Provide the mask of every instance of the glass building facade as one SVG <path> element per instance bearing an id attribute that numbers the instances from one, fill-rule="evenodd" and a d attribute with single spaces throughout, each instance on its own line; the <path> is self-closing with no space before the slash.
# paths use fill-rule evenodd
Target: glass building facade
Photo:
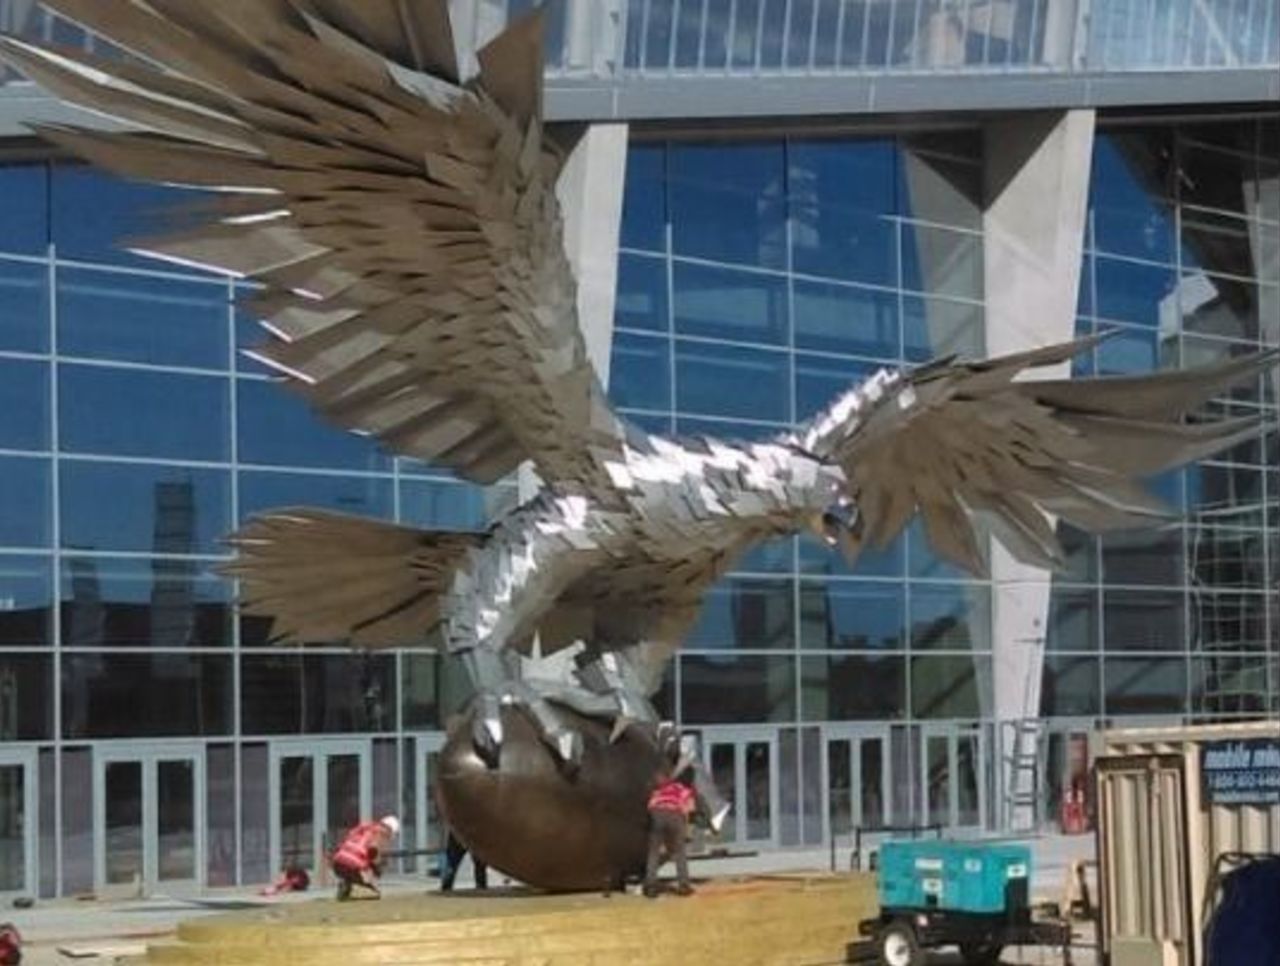
<path id="1" fill-rule="evenodd" d="M 226 534 L 250 514 L 277 506 L 314 505 L 427 527 L 473 529 L 514 500 L 513 484 L 483 490 L 324 426 L 240 349 L 259 341 L 246 288 L 225 278 L 160 266 L 118 247 L 119 240 L 154 233 L 183 215 L 155 213 L 190 195 L 121 182 L 79 166 L 15 160 L 0 169 L 0 742 L 0 891 L 72 894 L 138 882 L 205 887 L 265 881 L 286 861 L 315 862 L 327 835 L 368 811 L 400 811 L 413 844 L 427 844 L 433 816 L 427 782 L 447 715 L 466 697 L 460 677 L 427 647 L 366 656 L 339 649 L 272 650 L 264 623 L 237 616 L 233 584 L 218 575 Z M 987 352 L 983 134 L 976 126 L 896 133 L 757 133 L 688 140 L 633 131 L 626 180 L 609 391 L 625 414 L 652 431 L 759 438 L 802 422 L 837 391 L 881 366 Z M 659 698 L 663 711 L 700 734 L 713 772 L 738 805 L 730 837 L 770 847 L 817 845 L 858 825 L 928 821 L 974 830 L 995 826 L 1000 739 L 994 717 L 994 588 L 938 559 L 916 528 L 852 566 L 805 537 L 759 547 L 714 589 Z M 1050 730 L 1065 736 L 1105 721 L 1232 717 L 1277 711 L 1277 440 L 1265 431 L 1221 457 L 1152 481 L 1181 516 L 1165 527 L 1095 539 L 1064 530 L 1071 566 L 1052 578 L 1038 707 Z M 1074 366 L 1077 374 L 1129 374 L 1211 361 L 1278 343 L 1280 320 L 1280 120 L 1275 115 L 1190 122 L 1101 122 L 1095 137 L 1076 331 L 1120 330 Z M 1270 375 L 1213 404 L 1218 413 L 1276 415 L 1276 384 Z"/>

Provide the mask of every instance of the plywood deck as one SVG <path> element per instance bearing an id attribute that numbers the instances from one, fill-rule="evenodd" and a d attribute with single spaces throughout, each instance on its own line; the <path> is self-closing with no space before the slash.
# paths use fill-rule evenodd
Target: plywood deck
<path id="1" fill-rule="evenodd" d="M 689 899 L 666 894 L 655 901 L 628 894 L 552 896 L 515 892 L 432 894 L 339 904 L 329 899 L 202 919 L 180 925 L 177 941 L 151 945 L 143 962 L 151 964 L 292 964 L 358 966 L 365 964 L 458 964 L 462 966 L 604 966 L 608 964 L 732 963 L 736 966 L 795 966 L 843 962 L 846 946 L 856 939 L 857 922 L 875 911 L 874 882 L 868 875 L 788 875 L 718 879 L 703 884 Z"/>

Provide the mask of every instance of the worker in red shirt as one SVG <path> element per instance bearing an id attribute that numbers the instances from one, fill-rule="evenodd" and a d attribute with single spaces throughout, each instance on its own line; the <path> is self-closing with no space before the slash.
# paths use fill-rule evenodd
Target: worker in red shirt
<path id="1" fill-rule="evenodd" d="M 16 927 L 10 923 L 0 924 L 0 966 L 19 966 L 22 960 L 22 939 Z"/>
<path id="2" fill-rule="evenodd" d="M 651 898 L 657 895 L 656 873 L 663 860 L 663 852 L 676 863 L 678 894 L 688 896 L 693 891 L 689 882 L 686 846 L 689 817 L 696 809 L 696 796 L 693 790 L 675 775 L 673 769 L 665 768 L 655 778 L 655 786 L 648 800 L 648 808 L 650 824 L 644 890 L 644 895 Z"/>
<path id="3" fill-rule="evenodd" d="M 337 899 L 341 901 L 348 899 L 355 884 L 363 885 L 380 897 L 377 880 L 381 875 L 390 842 L 400 833 L 400 821 L 392 814 L 374 822 L 361 823 L 349 831 L 334 854 L 332 861 L 333 871 L 338 880 Z"/>

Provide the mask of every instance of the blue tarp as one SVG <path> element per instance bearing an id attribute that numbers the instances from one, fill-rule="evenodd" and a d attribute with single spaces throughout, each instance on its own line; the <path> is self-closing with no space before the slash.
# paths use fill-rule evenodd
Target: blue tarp
<path id="1" fill-rule="evenodd" d="M 1206 929 L 1206 966 L 1280 966 L 1280 858 L 1271 858 L 1250 863 L 1232 872 L 1222 880 L 1222 899 Z"/>

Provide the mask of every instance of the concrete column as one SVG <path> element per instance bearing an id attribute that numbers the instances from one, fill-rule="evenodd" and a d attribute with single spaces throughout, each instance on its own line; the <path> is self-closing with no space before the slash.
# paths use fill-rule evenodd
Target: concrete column
<path id="1" fill-rule="evenodd" d="M 1026 114 L 989 124 L 985 131 L 984 211 L 983 215 L 986 347 L 990 355 L 1001 355 L 1070 339 L 1073 333 L 1084 235 L 1095 117 L 1090 110 Z M 1050 572 L 1015 560 L 995 539 L 991 544 L 993 604 L 994 712 L 1000 734 L 1011 733 L 1005 722 L 1038 718 L 1051 585 Z M 1010 792 L 1029 791 L 1030 774 L 1016 776 L 1006 761 L 1001 778 L 1002 800 L 1008 801 Z M 1022 826 L 1034 818 L 1029 809 L 1017 809 L 1000 816 L 1004 822 Z M 1005 748 L 1001 756 L 1035 754 L 1034 747 Z M 1065 364 L 1058 373 L 1045 374 L 1060 377 L 1069 374 Z"/>

